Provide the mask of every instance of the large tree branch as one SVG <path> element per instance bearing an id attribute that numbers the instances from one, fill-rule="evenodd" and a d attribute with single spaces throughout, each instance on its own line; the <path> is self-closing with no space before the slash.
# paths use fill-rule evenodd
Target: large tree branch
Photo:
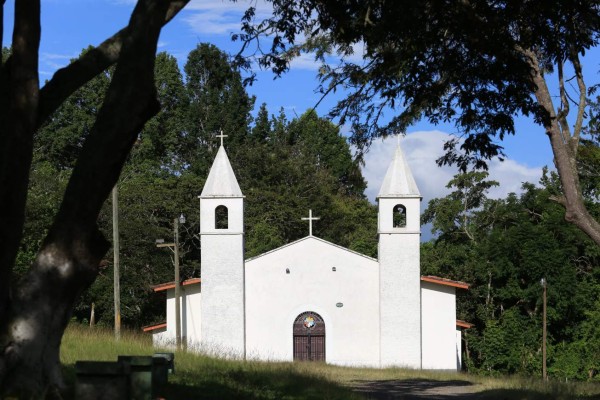
<path id="1" fill-rule="evenodd" d="M 105 41 L 97 47 L 88 51 L 66 67 L 59 69 L 40 91 L 40 103 L 37 126 L 41 126 L 50 115 L 75 91 L 118 60 L 126 33 L 127 28 L 124 28 Z M 169 8 L 161 25 L 165 25 L 181 11 L 190 0 L 172 0 L 168 2 Z"/>
<path id="2" fill-rule="evenodd" d="M 577 116 L 571 140 L 571 148 L 576 157 L 578 148 L 581 131 L 587 103 L 586 92 L 586 86 L 584 81 L 582 68 L 578 54 L 571 55 L 571 61 L 574 67 L 575 75 L 579 90 L 579 98 Z"/>
<path id="3" fill-rule="evenodd" d="M 159 109 L 154 82 L 154 63 L 157 38 L 165 19 L 156 24 L 156 13 L 164 18 L 168 6 L 162 6 L 163 0 L 145 0 L 147 9 L 143 17 L 133 18 L 128 29 L 132 31 L 123 46 L 131 47 L 127 51 L 123 48 L 103 105 L 99 112 L 96 122 L 83 147 L 72 175 L 56 220 L 67 218 L 75 218 L 82 223 L 95 224 L 98 213 L 107 196 L 117 180 L 122 167 L 133 144 L 147 120 L 157 113 Z"/>
<path id="4" fill-rule="evenodd" d="M 544 125 L 551 144 L 555 163 L 561 183 L 563 195 L 559 202 L 565 207 L 565 220 L 572 223 L 584 232 L 596 243 L 600 246 L 600 223 L 593 218 L 585 206 L 578 175 L 576 160 L 576 154 L 572 149 L 571 140 L 564 140 L 554 109 L 551 96 L 534 51 L 527 49 L 523 51 L 531 67 L 531 78 L 536 87 L 534 94 L 538 102 L 548 114 L 548 118 Z"/>
<path id="5" fill-rule="evenodd" d="M 558 72 L 559 88 L 560 98 L 561 104 L 557 114 L 557 119 L 560 124 L 562 136 L 564 141 L 567 142 L 570 137 L 569 127 L 567 119 L 570 110 L 569 101 L 566 91 L 564 81 L 564 74 L 563 69 L 564 63 L 562 59 L 558 61 Z"/>

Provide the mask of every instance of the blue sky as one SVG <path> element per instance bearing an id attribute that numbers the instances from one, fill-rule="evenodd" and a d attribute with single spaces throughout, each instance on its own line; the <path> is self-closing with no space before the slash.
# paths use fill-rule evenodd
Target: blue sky
<path id="1" fill-rule="evenodd" d="M 126 25 L 134 4 L 132 0 L 42 0 L 42 40 L 40 48 L 40 77 L 42 81 L 51 77 L 55 70 L 65 65 L 89 45 L 97 45 Z M 174 54 L 182 67 L 188 54 L 199 42 L 211 42 L 228 52 L 233 53 L 239 49 L 239 43 L 231 42 L 230 34 L 238 29 L 241 14 L 248 5 L 247 1 L 232 2 L 217 0 L 193 1 L 164 29 L 159 42 L 159 50 Z M 549 142 L 542 129 L 527 118 L 517 118 L 517 136 L 507 138 L 503 143 L 508 159 L 503 163 L 494 160 L 490 165 L 490 175 L 501 182 L 501 187 L 491 194 L 495 197 L 501 197 L 512 191 L 518 191 L 522 181 L 538 182 L 543 165 L 552 166 L 552 156 Z M 447 192 L 444 186 L 456 171 L 450 167 L 438 168 L 434 161 L 441 154 L 443 141 L 455 130 L 451 124 L 433 126 L 423 120 L 409 129 L 406 136 L 401 142 L 424 198 L 423 209 L 430 198 L 442 196 Z M 289 116 L 299 115 L 317 103 L 320 96 L 314 92 L 317 85 L 315 77 L 316 66 L 307 55 L 292 63 L 292 70 L 281 79 L 273 80 L 273 74 L 267 71 L 258 71 L 258 82 L 247 90 L 257 97 L 257 106 L 265 101 L 273 114 L 282 106 Z M 369 183 L 368 196 L 373 200 L 397 140 L 376 141 L 366 159 L 364 173 Z M 588 87 L 598 82 L 597 75 L 600 57 L 595 48 L 584 58 L 584 70 Z M 5 7 L 4 46 L 10 45 L 12 24 L 13 2 L 8 1 Z M 336 96 L 330 96 L 316 110 L 323 116 L 335 102 Z M 268 12 L 269 8 L 259 1 L 257 8 L 259 16 Z"/>

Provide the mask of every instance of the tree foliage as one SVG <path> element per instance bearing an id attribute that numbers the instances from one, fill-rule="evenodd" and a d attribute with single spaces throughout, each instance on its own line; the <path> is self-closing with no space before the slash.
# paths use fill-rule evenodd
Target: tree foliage
<path id="1" fill-rule="evenodd" d="M 247 94 L 243 86 L 239 70 L 230 65 L 228 56 L 214 45 L 203 43 L 197 46 L 189 55 L 184 69 L 186 76 L 186 87 L 189 99 L 189 107 L 187 111 L 187 143 L 190 153 L 186 155 L 186 161 L 193 170 L 200 174 L 205 174 L 210 166 L 210 161 L 216 153 L 219 143 L 214 136 L 222 132 L 228 135 L 227 142 L 229 146 L 234 147 L 241 145 L 248 135 L 248 125 L 251 111 L 254 105 L 254 99 Z"/>
<path id="2" fill-rule="evenodd" d="M 197 200 L 215 153 L 215 131 L 200 129 L 210 121 L 216 126 L 237 127 L 233 134 L 225 139 L 225 146 L 245 196 L 246 256 L 257 255 L 305 236 L 308 230 L 302 218 L 311 208 L 323 218 L 315 227 L 316 235 L 376 257 L 376 210 L 363 196 L 365 183 L 359 168 L 338 128 L 312 111 L 290 121 L 283 115 L 269 116 L 266 105 L 261 106 L 252 125 L 249 106 L 250 98 L 243 89 L 241 77 L 229 63 L 227 55 L 213 46 L 201 44 L 189 55 L 184 80 L 173 57 L 165 53 L 157 54 L 155 69 L 156 96 L 163 106 L 158 114 L 149 120 L 138 136 L 118 182 L 120 216 L 122 320 L 129 328 L 165 320 L 164 300 L 152 293 L 151 285 L 173 280 L 171 254 L 153 246 L 155 238 L 171 238 L 173 218 L 183 212 L 187 217 L 187 223 L 180 226 L 182 249 L 181 275 L 184 279 L 201 275 L 197 213 Z M 37 201 L 28 203 L 27 211 L 41 233 L 58 206 L 61 193 L 80 151 L 81 136 L 86 134 L 81 121 L 94 120 L 94 111 L 104 99 L 100 87 L 108 86 L 111 76 L 107 74 L 96 78 L 73 94 L 40 131 L 36 138 L 35 153 L 30 200 L 44 198 L 49 185 L 59 191 L 47 198 L 49 206 L 44 208 Z M 113 320 L 112 260 L 105 259 L 97 279 L 75 307 L 74 316 L 78 321 L 88 321 L 93 302 L 97 324 L 111 325 Z M 112 204 L 106 203 L 100 213 L 98 223 L 100 230 L 109 237 L 112 231 Z M 24 245 L 19 256 L 18 271 L 25 270 L 32 256 Z M 37 243 L 42 237 L 33 230 L 27 230 L 23 243 Z M 209 80 L 200 81 L 198 76 L 226 76 L 226 84 L 217 84 Z M 209 110 L 203 123 L 190 110 L 200 106 Z M 192 90 L 205 96 L 194 105 L 190 97 Z M 69 116 L 82 114 L 78 121 L 71 121 Z"/>
<path id="3" fill-rule="evenodd" d="M 316 59 L 323 62 L 318 73 L 321 80 L 319 88 L 324 95 L 341 88 L 349 92 L 329 113 L 353 127 L 352 142 L 360 147 L 367 147 L 372 138 L 403 132 L 413 123 L 423 118 L 432 123 L 453 122 L 463 140 L 453 139 L 445 144 L 446 154 L 438 162 L 442 164 L 457 163 L 463 172 L 471 165 L 485 169 L 487 159 L 503 155 L 502 147 L 496 140 L 515 133 L 514 117 L 520 114 L 531 117 L 545 132 L 550 140 L 561 185 L 561 193 L 554 199 L 565 207 L 565 219 L 578 227 L 600 245 L 600 225 L 587 210 L 575 165 L 577 157 L 587 103 L 587 89 L 580 59 L 588 49 L 597 46 L 600 23 L 600 7 L 596 1 L 564 2 L 557 4 L 541 0 L 523 2 L 516 0 L 495 1 L 483 0 L 457 2 L 437 1 L 405 2 L 364 1 L 343 3 L 327 0 L 272 0 L 273 15 L 265 20 L 254 22 L 255 10 L 252 6 L 246 13 L 241 33 L 233 37 L 244 44 L 237 58 L 239 64 L 248 68 L 256 57 L 260 65 L 280 74 L 287 70 L 292 59 L 304 51 L 314 52 Z M 270 35 L 268 50 L 248 58 L 246 50 L 264 35 Z M 559 92 L 553 97 L 546 82 L 554 71 Z M 342 58 L 340 63 L 333 63 L 326 57 L 332 53 Z M 361 61 L 354 62 L 357 49 L 362 53 Z M 575 83 L 571 88 L 565 83 L 572 78 Z"/>
<path id="4" fill-rule="evenodd" d="M 492 200 L 487 198 L 486 189 L 493 183 L 485 181 L 485 176 L 469 173 L 456 176 L 450 183 L 455 190 L 445 198 L 432 200 L 424 214 L 438 236 L 436 241 L 423 245 L 422 260 L 422 272 L 436 274 L 466 281 L 473 287 L 458 298 L 458 317 L 474 323 L 475 327 L 465 332 L 468 367 L 470 371 L 491 374 L 505 373 L 535 375 L 541 375 L 541 316 L 542 312 L 540 279 L 545 278 L 548 283 L 548 321 L 549 369 L 551 376 L 571 379 L 598 380 L 598 370 L 596 366 L 597 348 L 594 337 L 597 333 L 590 325 L 598 312 L 598 301 L 600 294 L 600 276 L 596 267 L 600 261 L 600 253 L 597 246 L 573 226 L 562 223 L 562 212 L 559 205 L 551 200 L 552 192 L 558 184 L 558 177 L 546 171 L 539 187 L 525 183 L 522 195 L 509 194 L 505 199 Z M 467 203 L 461 193 L 478 193 L 478 201 L 467 208 L 462 205 Z"/>

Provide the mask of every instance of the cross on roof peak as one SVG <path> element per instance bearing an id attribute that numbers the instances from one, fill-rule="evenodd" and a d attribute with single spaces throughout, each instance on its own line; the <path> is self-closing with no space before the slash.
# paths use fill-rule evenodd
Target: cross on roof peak
<path id="1" fill-rule="evenodd" d="M 218 138 L 220 138 L 220 144 L 222 148 L 223 145 L 223 138 L 228 137 L 228 135 L 224 135 L 222 129 L 221 129 L 219 134 L 215 136 Z"/>
<path id="2" fill-rule="evenodd" d="M 309 209 L 309 217 L 304 217 L 300 219 L 304 220 L 308 220 L 309 222 L 309 236 L 312 236 L 312 222 L 321 218 L 319 217 L 313 217 L 312 214 L 312 209 Z"/>

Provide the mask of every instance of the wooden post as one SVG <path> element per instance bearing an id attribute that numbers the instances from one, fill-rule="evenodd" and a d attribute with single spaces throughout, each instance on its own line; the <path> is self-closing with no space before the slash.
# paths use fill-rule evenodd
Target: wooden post
<path id="1" fill-rule="evenodd" d="M 547 333 L 547 283 L 545 278 L 542 278 L 541 282 L 543 289 L 543 333 L 542 344 L 543 366 L 543 379 L 545 382 L 548 378 L 547 373 L 547 355 L 546 351 Z"/>
<path id="2" fill-rule="evenodd" d="M 113 224 L 113 249 L 114 269 L 113 273 L 114 283 L 114 331 L 116 340 L 119 340 L 121 335 L 121 324 L 120 301 L 120 279 L 119 236 L 118 194 L 118 193 L 116 184 L 112 191 L 112 202 Z"/>
<path id="3" fill-rule="evenodd" d="M 91 310 L 90 317 L 89 326 L 92 327 L 95 325 L 95 303 L 92 302 L 91 306 Z"/>
<path id="4" fill-rule="evenodd" d="M 175 237 L 174 250 L 175 288 L 175 315 L 176 319 L 175 323 L 176 333 L 176 347 L 178 350 L 181 349 L 181 337 L 180 304 L 180 288 L 179 253 L 179 219 L 175 217 L 174 222 L 174 233 Z"/>

